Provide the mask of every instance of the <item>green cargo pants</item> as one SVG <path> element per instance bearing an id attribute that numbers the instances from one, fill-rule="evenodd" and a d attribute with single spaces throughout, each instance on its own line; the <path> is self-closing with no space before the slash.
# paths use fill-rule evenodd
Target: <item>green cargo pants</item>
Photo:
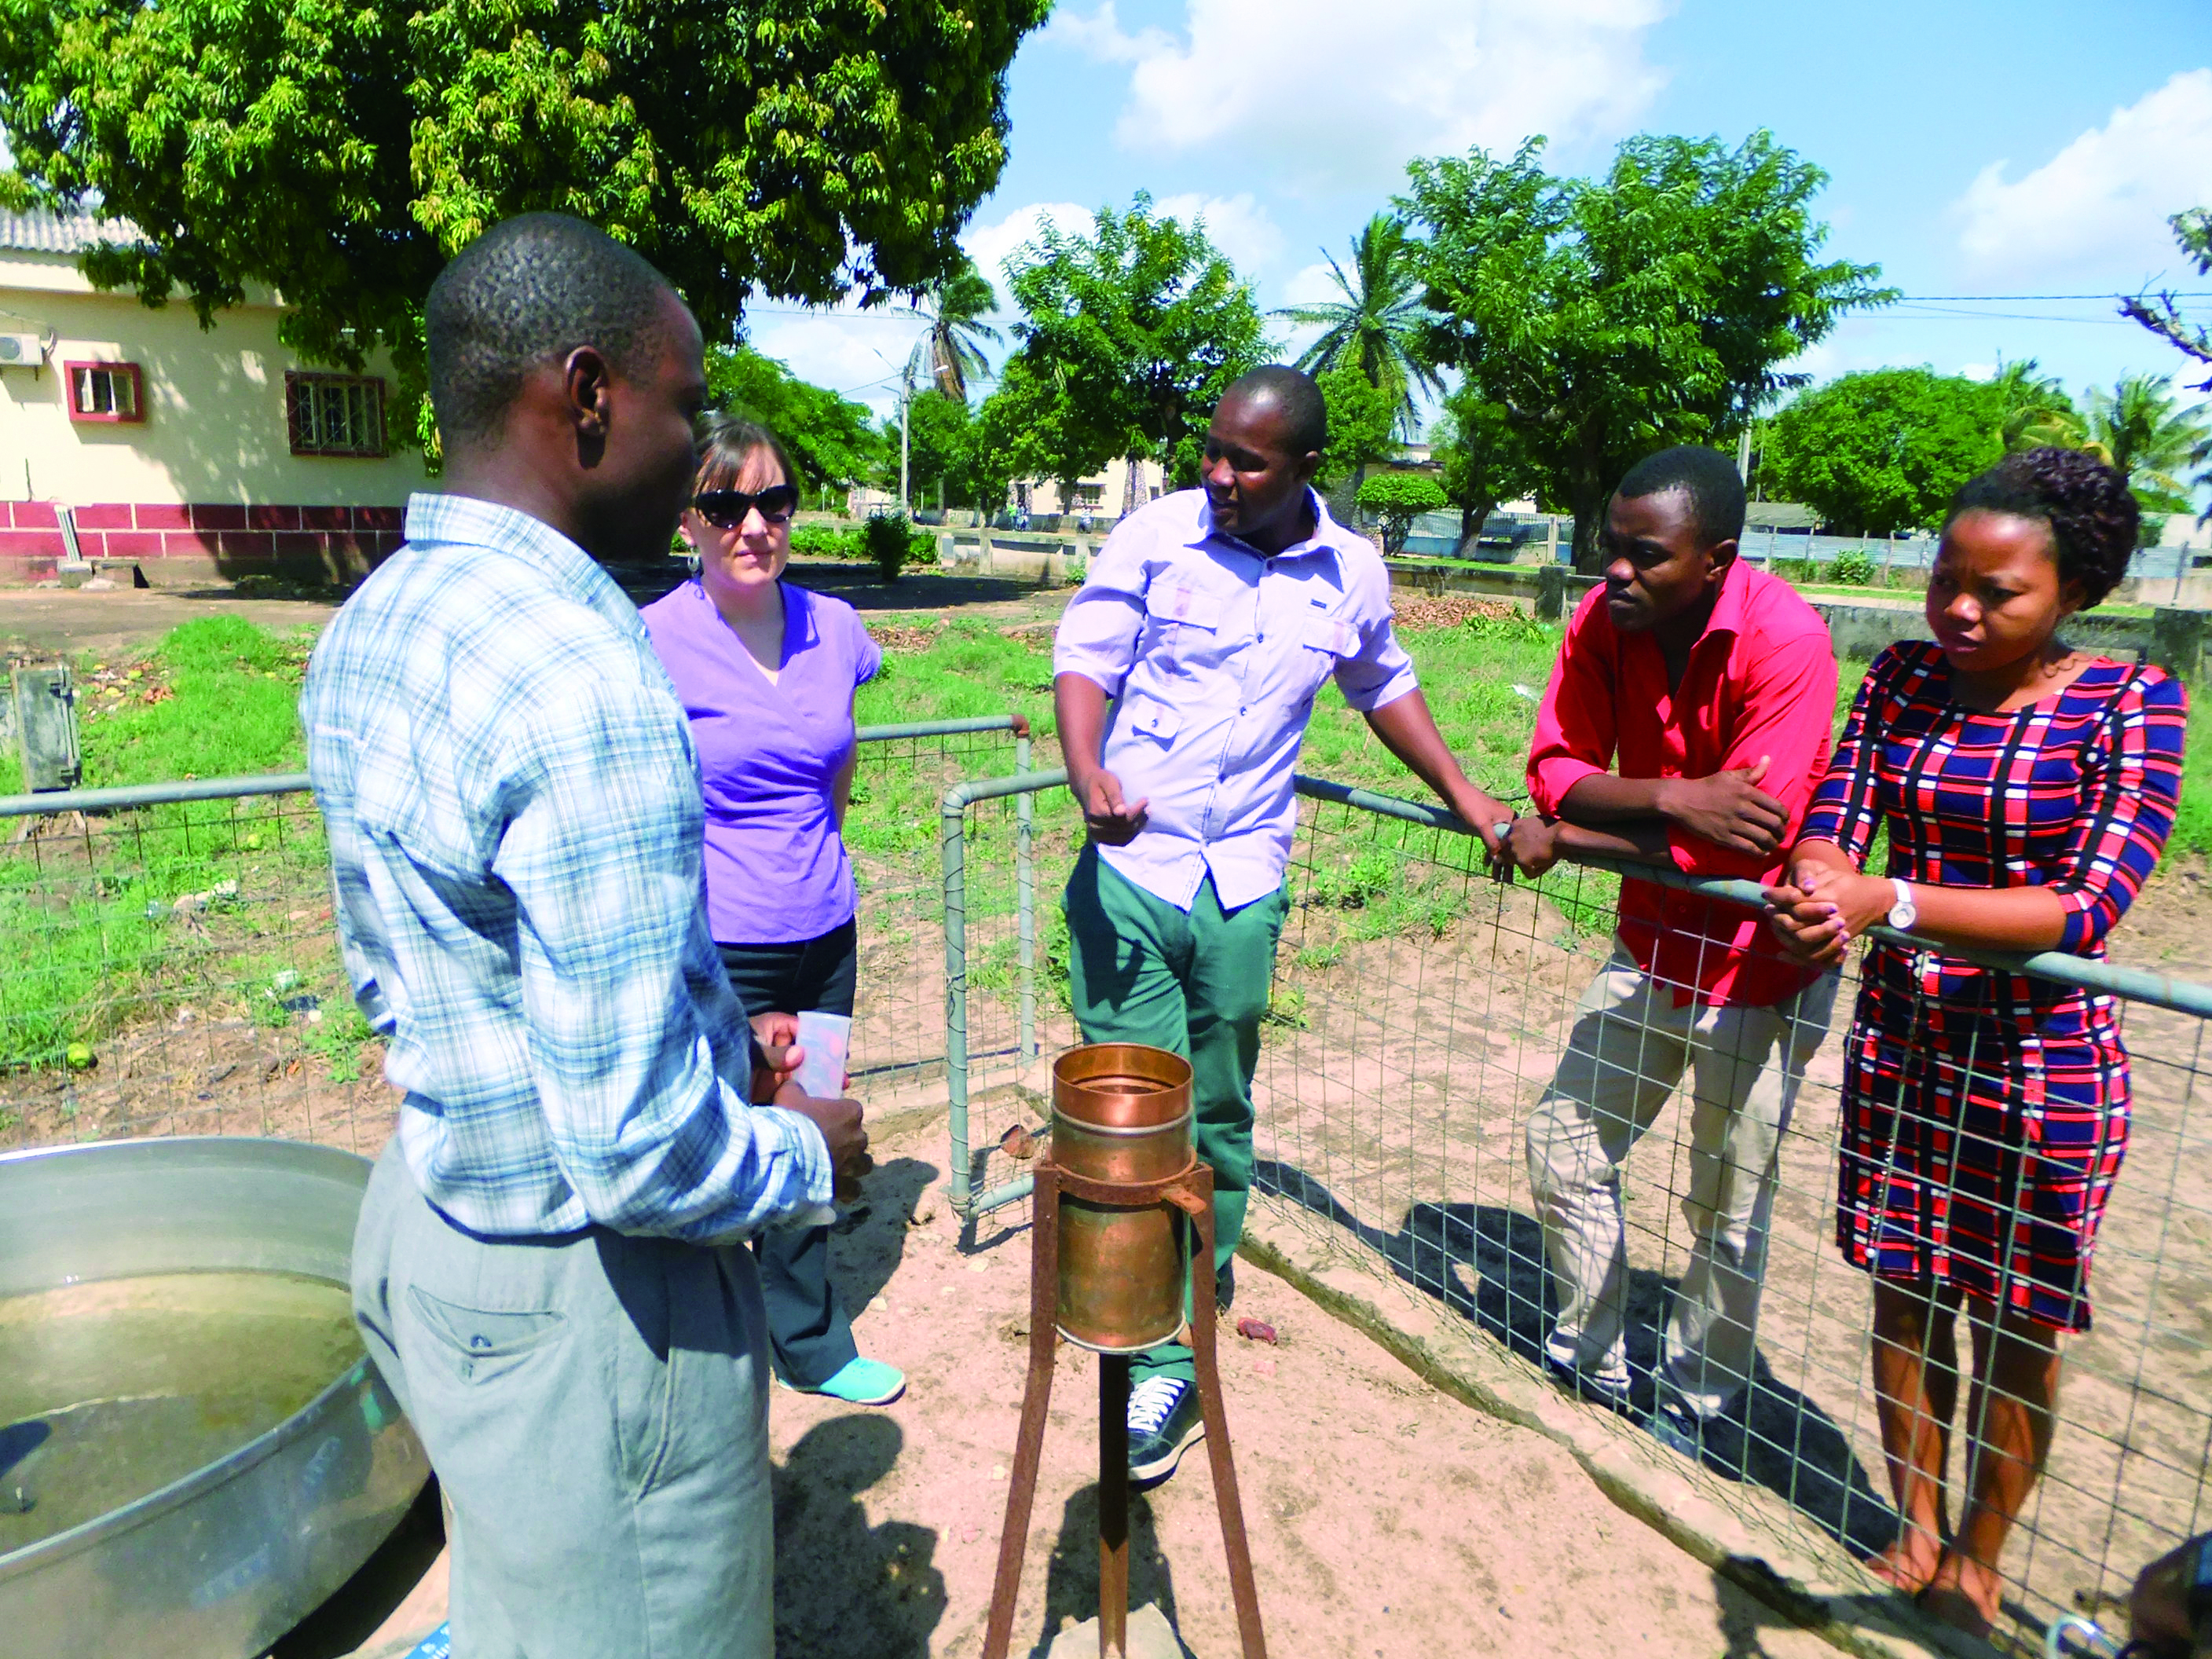
<path id="1" fill-rule="evenodd" d="M 1241 1236 L 1254 1164 L 1251 1084 L 1287 897 L 1281 889 L 1228 913 L 1221 908 L 1210 874 L 1202 881 L 1188 914 L 1129 882 L 1086 846 L 1075 866 L 1062 902 L 1071 938 L 1070 976 L 1074 1012 L 1085 1041 L 1142 1042 L 1183 1055 L 1192 1062 L 1196 1151 L 1213 1170 L 1217 1271 L 1233 1256 Z M 1171 1343 L 1136 1358 L 1133 1379 L 1160 1375 L 1194 1378 L 1190 1349 Z"/>

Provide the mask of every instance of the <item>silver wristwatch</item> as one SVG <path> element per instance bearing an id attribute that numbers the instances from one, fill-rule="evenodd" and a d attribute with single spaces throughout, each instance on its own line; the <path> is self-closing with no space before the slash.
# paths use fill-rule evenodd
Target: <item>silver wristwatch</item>
<path id="1" fill-rule="evenodd" d="M 1910 885 L 1902 878 L 1892 878 L 1896 899 L 1887 914 L 1886 920 L 1890 927 L 1900 933 L 1911 933 L 1917 921 L 1917 910 Z"/>

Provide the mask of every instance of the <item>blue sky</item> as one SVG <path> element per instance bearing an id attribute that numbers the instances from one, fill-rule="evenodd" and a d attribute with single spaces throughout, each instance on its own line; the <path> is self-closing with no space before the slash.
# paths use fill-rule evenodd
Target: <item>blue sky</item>
<path id="1" fill-rule="evenodd" d="M 1510 148 L 1529 133 L 1549 134 L 1551 166 L 1579 173 L 1602 168 L 1620 138 L 1638 131 L 1717 135 L 1732 143 L 1760 125 L 1832 175 L 1817 205 L 1836 256 L 1873 262 L 1910 295 L 2074 295 L 2131 291 L 2151 279 L 2194 291 L 2212 286 L 2180 264 L 2162 221 L 2179 208 L 2212 202 L 2212 1 L 1867 0 L 1850 7 L 1675 0 L 1063 0 L 1050 24 L 1025 44 L 1010 75 L 1011 163 L 964 238 L 988 272 L 1046 216 L 1079 229 L 1086 210 L 1146 190 L 1181 217 L 1200 215 L 1272 307 L 1325 292 L 1322 246 L 1340 257 L 1352 233 L 1401 185 L 1409 156 Z M 2099 301 L 1936 301 L 1847 321 L 1802 365 L 1823 379 L 1855 368 L 1924 362 L 1948 373 L 2032 356 L 2074 389 L 2132 370 L 2170 371 L 2180 358 Z M 904 318 L 811 317 L 763 305 L 750 324 L 756 343 L 811 378 L 889 409 L 888 360 L 901 362 L 917 327 Z"/>

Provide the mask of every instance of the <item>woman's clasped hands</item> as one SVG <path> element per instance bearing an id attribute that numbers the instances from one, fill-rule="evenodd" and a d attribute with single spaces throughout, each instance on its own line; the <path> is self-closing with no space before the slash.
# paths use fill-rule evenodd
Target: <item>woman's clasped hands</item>
<path id="1" fill-rule="evenodd" d="M 1844 864 L 1801 855 L 1788 866 L 1786 882 L 1763 890 L 1769 927 L 1790 957 L 1809 964 L 1830 969 L 1840 963 L 1850 942 L 1886 920 L 1895 898 L 1893 884 L 1885 879 L 1864 875 Z"/>

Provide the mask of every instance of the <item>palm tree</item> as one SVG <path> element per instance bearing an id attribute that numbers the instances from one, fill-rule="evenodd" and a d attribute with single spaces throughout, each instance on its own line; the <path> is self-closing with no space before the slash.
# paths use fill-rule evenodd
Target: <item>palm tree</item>
<path id="1" fill-rule="evenodd" d="M 968 377 L 982 372 L 988 364 L 979 342 L 1000 343 L 1000 331 L 981 319 L 996 309 L 998 298 L 990 283 L 967 260 L 958 272 L 916 295 L 913 306 L 931 325 L 915 345 L 905 368 L 907 385 L 932 379 L 939 392 L 965 405 L 968 397 Z"/>
<path id="2" fill-rule="evenodd" d="M 1442 381 L 1415 354 L 1416 334 L 1431 315 L 1423 303 L 1406 221 L 1393 216 L 1377 213 L 1352 240 L 1350 273 L 1323 249 L 1342 300 L 1280 309 L 1273 313 L 1306 325 L 1322 325 L 1325 331 L 1302 354 L 1296 367 L 1316 374 L 1348 362 L 1356 363 L 1373 386 L 1391 392 L 1399 405 L 1398 425 L 1402 435 L 1410 441 L 1419 431 L 1419 411 L 1413 395 L 1416 386 L 1434 395 L 1442 392 Z"/>
<path id="3" fill-rule="evenodd" d="M 2083 434 L 2080 415 L 2059 379 L 2041 374 L 2037 359 L 2029 358 L 2007 362 L 2000 358 L 1997 374 L 1990 384 L 2002 410 L 2000 427 L 2005 453 L 2047 446 L 2070 447 L 2080 442 Z"/>
<path id="4" fill-rule="evenodd" d="M 2212 438 L 2212 422 L 2203 404 L 2185 405 L 2172 392 L 2168 376 L 2136 375 L 2122 378 L 2111 389 L 2092 388 L 2087 396 L 2088 441 L 2081 446 L 2123 474 L 2144 505 L 2172 512 L 2185 507 L 2193 485 L 2181 476 L 2185 469 L 2202 459 Z"/>

